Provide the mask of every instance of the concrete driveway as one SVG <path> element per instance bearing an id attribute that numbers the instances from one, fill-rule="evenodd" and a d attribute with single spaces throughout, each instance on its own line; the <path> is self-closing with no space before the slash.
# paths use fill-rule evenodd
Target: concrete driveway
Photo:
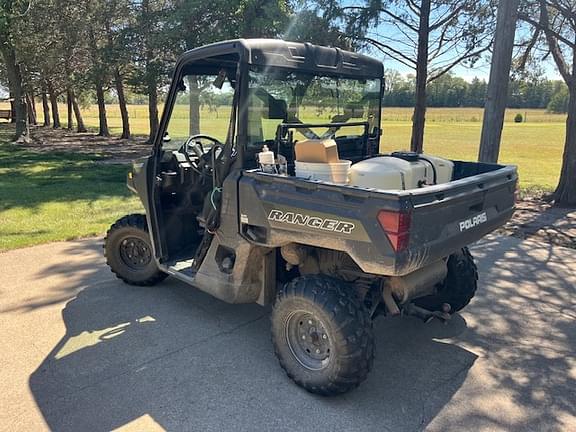
<path id="1" fill-rule="evenodd" d="M 411 318 L 379 319 L 376 323 L 377 357 L 371 376 L 359 389 L 342 397 L 324 398 L 311 395 L 289 382 L 278 365 L 270 345 L 268 310 L 255 305 L 227 305 L 172 279 L 154 288 L 134 288 L 116 281 L 103 264 L 100 239 L 51 244 L 0 254 L 0 347 L 0 429 L 26 431 L 50 429 L 60 431 L 161 430 L 237 431 L 242 430 L 373 431 L 552 430 L 576 431 L 576 251 L 496 236 L 474 247 L 481 274 L 479 294 L 470 306 L 447 325 L 436 322 L 427 325 Z"/>

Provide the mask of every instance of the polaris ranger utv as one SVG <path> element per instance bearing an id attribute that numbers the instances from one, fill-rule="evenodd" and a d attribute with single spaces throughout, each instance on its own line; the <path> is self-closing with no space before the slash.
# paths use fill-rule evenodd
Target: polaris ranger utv
<path id="1" fill-rule="evenodd" d="M 444 320 L 470 303 L 477 286 L 477 270 L 467 246 L 505 223 L 513 214 L 517 171 L 513 166 L 447 160 L 405 152 L 379 154 L 384 66 L 374 58 L 333 48 L 274 40 L 232 40 L 189 50 L 178 60 L 151 155 L 135 162 L 128 176 L 128 187 L 139 196 L 147 213 L 124 216 L 109 229 L 105 241 L 105 256 L 112 271 L 127 284 L 154 285 L 169 275 L 229 303 L 272 304 L 272 340 L 279 362 L 290 378 L 310 392 L 331 396 L 348 391 L 362 383 L 372 366 L 374 354 L 373 319 L 378 315 L 416 315 L 426 320 L 436 317 Z M 329 173 L 336 165 L 343 169 L 338 179 Z"/>

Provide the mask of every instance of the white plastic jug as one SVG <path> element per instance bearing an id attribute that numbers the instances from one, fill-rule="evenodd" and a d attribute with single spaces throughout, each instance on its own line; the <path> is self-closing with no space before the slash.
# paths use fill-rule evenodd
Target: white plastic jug
<path id="1" fill-rule="evenodd" d="M 295 169 L 296 177 L 325 181 L 340 184 L 348 184 L 348 173 L 351 165 L 351 161 L 345 160 L 341 160 L 337 162 L 325 163 L 315 163 L 295 161 Z"/>

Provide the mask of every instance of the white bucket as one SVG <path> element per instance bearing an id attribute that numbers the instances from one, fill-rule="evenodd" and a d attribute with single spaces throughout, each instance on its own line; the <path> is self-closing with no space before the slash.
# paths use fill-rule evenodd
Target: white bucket
<path id="1" fill-rule="evenodd" d="M 348 173 L 352 162 L 347 160 L 342 160 L 338 162 L 326 163 L 315 163 L 295 161 L 295 171 L 296 177 L 325 181 L 340 184 L 348 184 Z"/>

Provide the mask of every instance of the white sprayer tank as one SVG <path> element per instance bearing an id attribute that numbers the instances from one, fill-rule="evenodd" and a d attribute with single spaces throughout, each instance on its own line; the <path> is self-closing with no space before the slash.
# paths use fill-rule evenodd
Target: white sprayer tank
<path id="1" fill-rule="evenodd" d="M 349 171 L 350 185 L 387 190 L 408 190 L 438 184 L 450 182 L 452 178 L 454 164 L 448 160 L 441 158 L 422 154 L 418 157 L 412 153 L 401 157 L 388 156 L 376 157 L 353 164 Z"/>

